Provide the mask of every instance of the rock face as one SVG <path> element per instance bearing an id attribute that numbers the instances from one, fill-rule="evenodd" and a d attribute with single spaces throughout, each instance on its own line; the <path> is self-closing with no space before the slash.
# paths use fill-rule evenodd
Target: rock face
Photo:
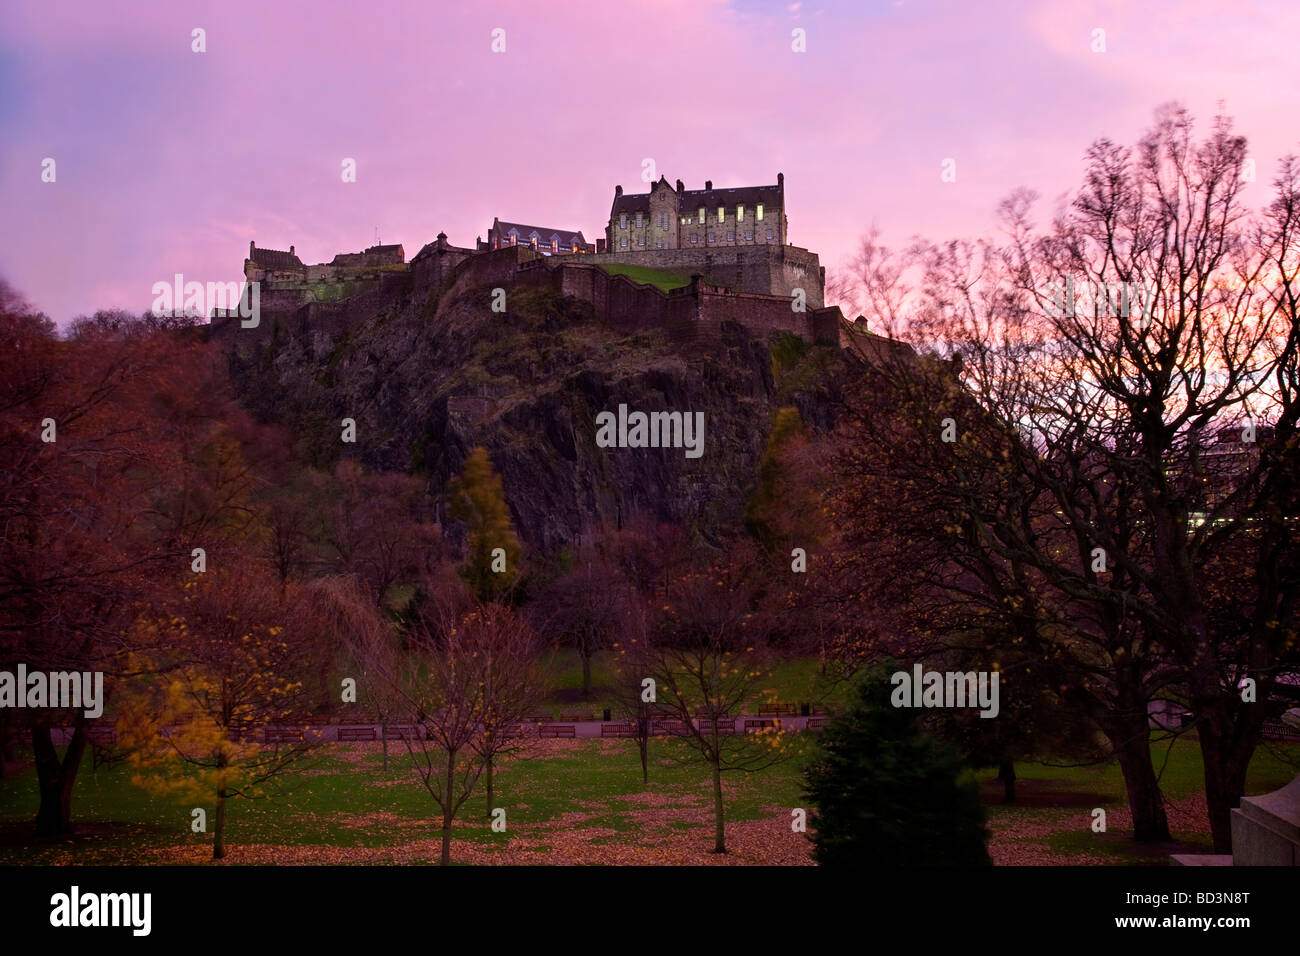
<path id="1" fill-rule="evenodd" d="M 485 445 L 499 473 L 520 537 L 532 547 L 550 552 L 595 523 L 615 523 L 639 513 L 689 526 L 707 539 L 739 523 L 777 407 L 796 404 L 808 425 L 824 430 L 833 424 L 843 375 L 853 374 L 857 362 L 833 347 L 807 348 L 789 336 L 761 339 L 737 326 L 724 328 L 722 336 L 687 341 L 658 332 L 624 336 L 594 320 L 590 303 L 543 288 L 510 291 L 507 313 L 492 313 L 490 288 L 469 290 L 437 305 L 438 290 L 407 289 L 353 299 L 319 323 L 289 312 L 264 314 L 260 328 L 226 333 L 232 371 L 243 400 L 260 418 L 286 425 L 301 454 L 323 468 L 344 454 L 380 471 L 410 471 L 428 477 L 431 492 L 438 496 L 474 445 Z M 641 411 L 703 412 L 705 425 L 702 457 L 689 459 L 682 448 L 603 448 L 596 446 L 596 415 L 622 405 Z M 356 420 L 356 445 L 339 442 L 343 418 Z"/>

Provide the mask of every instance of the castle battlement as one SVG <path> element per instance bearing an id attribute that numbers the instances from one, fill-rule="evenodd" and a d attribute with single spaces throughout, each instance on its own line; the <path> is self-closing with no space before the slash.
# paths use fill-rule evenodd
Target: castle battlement
<path id="1" fill-rule="evenodd" d="M 262 311 L 297 313 L 300 324 L 310 315 L 333 314 L 340 303 L 389 289 L 424 289 L 443 300 L 480 286 L 545 285 L 592 302 L 598 317 L 614 328 L 633 332 L 665 327 L 689 335 L 733 322 L 759 333 L 787 331 L 813 342 L 839 343 L 846 330 L 838 308 L 824 309 L 824 271 L 815 252 L 788 244 L 783 175 L 778 172 L 776 185 L 714 189 L 710 180 L 703 190 L 686 190 L 679 179 L 674 190 L 662 176 L 647 194 L 627 195 L 617 186 L 605 238 L 592 247 L 579 231 L 526 226 L 494 219 L 487 242 L 476 241 L 474 248 L 452 246 L 443 232 L 407 262 L 402 245 L 374 245 L 358 253 L 337 253 L 328 264 L 304 265 L 291 244 L 287 252 L 250 246 L 244 266 L 245 280 L 262 284 Z M 613 264 L 663 270 L 691 277 L 690 285 L 669 292 L 599 268 Z"/>

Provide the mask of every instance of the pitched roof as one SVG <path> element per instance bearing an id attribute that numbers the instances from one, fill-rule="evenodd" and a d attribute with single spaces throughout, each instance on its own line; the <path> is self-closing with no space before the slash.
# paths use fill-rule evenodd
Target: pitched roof
<path id="1" fill-rule="evenodd" d="M 268 268 L 300 271 L 306 268 L 296 254 L 285 251 L 260 248 L 253 246 L 254 255 L 252 261 L 259 265 Z"/>
<path id="2" fill-rule="evenodd" d="M 533 231 L 537 233 L 540 245 L 549 244 L 552 236 L 557 236 L 559 248 L 569 249 L 575 240 L 585 248 L 588 244 L 580 231 L 540 227 L 498 220 L 499 235 L 508 235 L 513 228 L 521 241 L 526 244 Z"/>
<path id="3" fill-rule="evenodd" d="M 782 188 L 777 185 L 765 185 L 709 190 L 685 190 L 682 194 L 683 208 L 702 205 L 707 207 L 721 205 L 734 205 L 738 203 L 749 205 L 764 203 L 775 207 L 780 204 Z"/>
<path id="4" fill-rule="evenodd" d="M 720 205 L 733 206 L 737 204 L 752 206 L 762 203 L 773 208 L 780 207 L 783 188 L 780 184 L 718 189 L 685 190 L 679 194 L 678 211 L 682 213 L 695 210 L 701 205 L 711 209 Z M 625 213 L 648 212 L 651 192 L 637 194 L 624 194 L 616 196 L 611 211 L 611 219 Z"/>

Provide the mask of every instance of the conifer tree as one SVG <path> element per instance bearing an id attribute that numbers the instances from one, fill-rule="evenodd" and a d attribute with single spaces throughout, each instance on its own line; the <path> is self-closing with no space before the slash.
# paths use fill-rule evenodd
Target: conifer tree
<path id="1" fill-rule="evenodd" d="M 518 562 L 521 549 L 511 520 L 500 477 L 495 471 L 486 448 L 477 445 L 466 459 L 461 472 L 448 486 L 448 510 L 452 517 L 465 522 L 468 527 L 468 553 L 462 572 L 467 582 L 481 600 L 495 600 L 505 593 L 518 578 Z"/>
<path id="2" fill-rule="evenodd" d="M 815 859 L 820 865 L 988 865 L 987 830 L 976 781 L 953 749 L 919 731 L 915 710 L 892 707 L 887 669 L 873 669 L 860 683 L 853 708 L 826 726 L 820 752 L 805 772 L 806 796 L 813 807 L 809 819 Z"/>

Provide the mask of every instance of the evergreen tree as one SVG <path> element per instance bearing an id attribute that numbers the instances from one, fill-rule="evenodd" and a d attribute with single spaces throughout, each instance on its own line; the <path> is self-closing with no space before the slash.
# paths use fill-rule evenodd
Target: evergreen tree
<path id="1" fill-rule="evenodd" d="M 521 548 L 512 524 L 500 477 L 495 471 L 487 451 L 483 446 L 476 446 L 466 459 L 461 472 L 448 486 L 448 509 L 450 516 L 467 523 L 469 535 L 467 559 L 462 572 L 467 582 L 481 600 L 494 600 L 503 595 L 518 578 L 518 562 Z"/>
<path id="2" fill-rule="evenodd" d="M 822 865 L 990 865 L 986 844 L 988 834 L 976 781 L 952 748 L 918 731 L 916 711 L 891 706 L 888 670 L 872 670 L 858 685 L 857 699 L 849 711 L 830 723 L 824 731 L 820 753 L 805 771 L 805 794 L 813 809 L 809 814 L 816 861 Z"/>

